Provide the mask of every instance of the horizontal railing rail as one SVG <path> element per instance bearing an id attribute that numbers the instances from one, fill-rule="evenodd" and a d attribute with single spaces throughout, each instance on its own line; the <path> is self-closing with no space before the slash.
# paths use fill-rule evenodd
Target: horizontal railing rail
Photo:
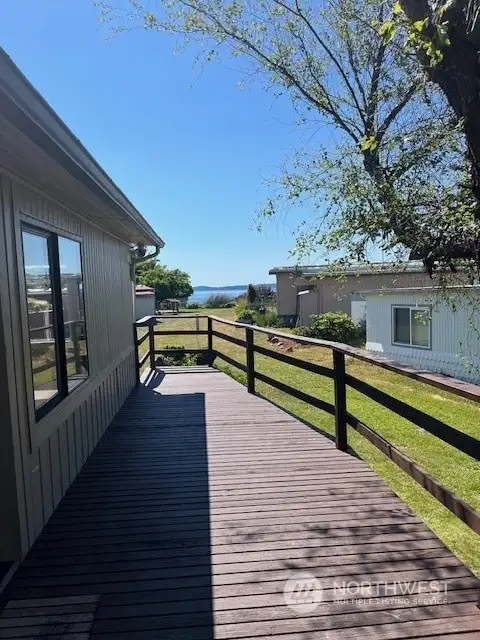
<path id="1" fill-rule="evenodd" d="M 29 329 L 29 333 L 33 333 L 52 329 L 56 326 L 53 324 L 47 324 L 49 325 L 45 325 L 37 327 L 30 327 Z M 85 321 L 82 319 L 78 319 L 80 320 L 75 320 L 65 321 L 64 324 L 66 326 L 80 324 L 84 324 Z"/>
<path id="2" fill-rule="evenodd" d="M 73 355 L 66 358 L 66 363 L 68 365 L 74 363 L 76 375 L 82 371 L 82 357 L 80 344 L 81 340 L 78 334 L 78 326 L 84 325 L 84 319 L 80 319 L 78 320 L 72 320 L 64 322 L 64 325 L 70 327 L 70 334 L 68 337 L 72 344 L 73 348 Z M 53 360 L 46 360 L 45 362 L 38 364 L 32 368 L 32 374 L 35 375 L 42 373 L 49 370 L 56 370 L 57 366 L 57 362 L 54 358 Z M 40 327 L 32 328 L 28 329 L 30 334 L 55 328 L 53 324 Z M 49 346 L 55 344 L 55 339 L 51 337 L 46 344 Z"/>
<path id="3" fill-rule="evenodd" d="M 472 529 L 480 534 L 480 513 L 434 478 L 404 453 L 386 440 L 377 432 L 347 411 L 347 387 L 352 389 L 421 428 L 442 441 L 476 460 L 480 460 L 480 441 L 409 404 L 346 372 L 346 356 L 360 360 L 454 394 L 480 403 L 480 387 L 431 372 L 418 370 L 386 359 L 349 345 L 289 334 L 276 330 L 228 320 L 211 315 L 199 315 L 184 314 L 170 316 L 175 319 L 188 318 L 197 322 L 196 330 L 154 330 L 156 323 L 165 319 L 166 315 L 143 318 L 135 324 L 135 342 L 138 362 L 138 347 L 149 339 L 149 348 L 139 363 L 139 370 L 149 359 L 151 369 L 155 367 L 156 354 L 209 352 L 213 359 L 217 357 L 246 374 L 248 392 L 255 393 L 255 381 L 262 382 L 323 411 L 335 417 L 335 440 L 337 448 L 344 451 L 348 449 L 348 426 L 354 429 L 391 460 Z M 333 380 L 334 390 L 334 404 L 316 397 L 256 370 L 255 365 L 255 353 Z M 304 360 L 255 343 L 254 337 L 255 333 L 292 341 L 301 344 L 329 349 L 333 357 L 333 364 L 331 368 Z M 208 342 L 207 349 L 155 349 L 155 336 L 206 335 Z M 212 346 L 214 337 L 245 349 L 246 365 Z M 245 339 L 221 331 L 214 323 L 245 331 Z M 199 318 L 207 318 L 207 330 L 199 330 Z M 147 332 L 138 339 L 137 328 L 147 327 Z"/>

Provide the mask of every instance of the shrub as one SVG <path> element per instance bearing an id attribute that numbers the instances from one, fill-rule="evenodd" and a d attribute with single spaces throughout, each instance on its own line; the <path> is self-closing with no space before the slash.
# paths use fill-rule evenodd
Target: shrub
<path id="1" fill-rule="evenodd" d="M 47 301 L 34 298 L 27 298 L 28 311 L 33 312 L 43 311 L 47 311 L 52 309 L 52 305 Z"/>
<path id="2" fill-rule="evenodd" d="M 160 354 L 157 359 L 157 363 L 163 366 L 192 366 L 197 364 L 198 360 L 198 356 L 195 354 L 172 354 L 170 355 Z M 177 350 L 186 348 L 182 345 L 170 345 L 165 347 L 165 350 Z"/>
<path id="3" fill-rule="evenodd" d="M 283 327 L 284 323 L 282 319 L 278 318 L 277 314 L 273 311 L 269 310 L 267 311 L 259 312 L 255 314 L 255 322 L 258 326 L 265 327 L 272 327 L 276 328 Z"/>
<path id="4" fill-rule="evenodd" d="M 310 335 L 315 338 L 336 342 L 351 344 L 358 342 L 358 327 L 348 315 L 344 313 L 339 313 L 329 312 L 324 314 L 311 316 Z"/>
<path id="5" fill-rule="evenodd" d="M 198 309 L 202 308 L 202 305 L 200 303 L 196 302 L 191 302 L 186 305 L 186 309 L 190 309 L 195 310 L 193 309 Z"/>
<path id="6" fill-rule="evenodd" d="M 223 308 L 233 308 L 237 305 L 236 304 L 234 300 L 232 300 L 225 304 Z"/>
<path id="7" fill-rule="evenodd" d="M 244 311 L 248 309 L 247 304 L 245 299 L 238 300 L 237 298 L 236 307 L 236 314 L 237 316 Z"/>
<path id="8" fill-rule="evenodd" d="M 205 302 L 204 307 L 209 308 L 225 308 L 225 304 L 226 305 L 233 301 L 233 297 L 223 294 L 211 294 Z"/>
<path id="9" fill-rule="evenodd" d="M 307 337 L 313 337 L 311 327 L 305 326 L 298 326 L 293 329 L 293 333 L 300 336 Z"/>
<path id="10" fill-rule="evenodd" d="M 239 312 L 237 312 L 237 316 L 236 320 L 239 322 L 249 323 L 254 322 L 255 318 L 254 313 L 251 311 L 247 309 L 243 309 Z"/>

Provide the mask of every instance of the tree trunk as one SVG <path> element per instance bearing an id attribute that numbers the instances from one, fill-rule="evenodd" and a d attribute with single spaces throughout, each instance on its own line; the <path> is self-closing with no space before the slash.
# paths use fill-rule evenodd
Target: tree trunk
<path id="1" fill-rule="evenodd" d="M 402 7 L 408 19 L 414 22 L 429 18 L 422 32 L 426 37 L 435 38 L 436 32 L 436 22 L 447 22 L 447 30 L 451 44 L 442 48 L 443 59 L 433 66 L 423 49 L 417 49 L 417 56 L 431 80 L 440 86 L 456 115 L 463 119 L 469 159 L 471 165 L 472 189 L 476 199 L 480 202 L 480 68 L 478 29 L 470 30 L 467 12 L 469 4 L 477 4 L 476 0 L 465 1 L 459 0 L 443 13 L 438 19 L 432 10 L 428 0 L 401 0 Z"/>

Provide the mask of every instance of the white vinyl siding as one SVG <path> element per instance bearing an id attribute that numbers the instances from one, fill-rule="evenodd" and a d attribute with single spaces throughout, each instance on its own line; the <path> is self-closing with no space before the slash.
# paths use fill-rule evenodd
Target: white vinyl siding
<path id="1" fill-rule="evenodd" d="M 452 311 L 452 304 L 447 303 L 442 294 L 428 289 L 416 289 L 399 291 L 367 292 L 363 294 L 366 300 L 367 339 L 366 346 L 369 351 L 379 353 L 393 361 L 480 384 L 480 315 L 477 311 L 480 307 L 480 287 L 467 287 L 456 290 L 452 289 L 448 294 L 456 309 Z M 412 308 L 418 311 L 424 308 L 428 308 L 431 318 L 430 348 L 414 347 L 394 342 L 392 307 Z M 418 334 L 414 331 L 414 339 L 419 340 Z"/>

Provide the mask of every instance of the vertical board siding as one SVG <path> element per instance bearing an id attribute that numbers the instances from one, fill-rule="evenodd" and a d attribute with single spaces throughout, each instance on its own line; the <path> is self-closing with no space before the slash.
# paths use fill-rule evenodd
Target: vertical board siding
<path id="1" fill-rule="evenodd" d="M 35 220 L 47 225 L 59 233 L 73 234 L 81 240 L 86 314 L 86 320 L 90 374 L 94 376 L 99 374 L 131 344 L 132 325 L 134 320 L 133 295 L 130 267 L 130 252 L 128 246 L 73 215 L 56 204 L 41 197 L 22 185 L 13 183 L 14 208 L 18 215 L 28 216 L 30 223 L 35 224 Z"/>
<path id="2" fill-rule="evenodd" d="M 7 215 L 12 224 L 19 217 L 34 225 L 38 222 L 39 227 L 46 227 L 58 233 L 78 238 L 81 242 L 86 324 L 90 377 L 77 392 L 85 399 L 72 404 L 71 413 L 64 411 L 56 424 L 49 426 L 48 435 L 41 436 L 41 425 L 38 431 L 38 445 L 34 437 L 32 450 L 22 443 L 22 454 L 28 462 L 23 474 L 25 495 L 30 494 L 31 500 L 24 499 L 23 509 L 28 516 L 29 530 L 26 537 L 30 547 L 38 536 L 72 482 L 103 435 L 110 422 L 123 404 L 136 382 L 136 365 L 132 341 L 132 328 L 134 313 L 129 246 L 119 241 L 58 205 L 10 179 L 6 179 L 12 191 L 12 205 Z M 13 297 L 16 312 L 20 313 L 24 301 L 18 300 L 18 290 Z M 25 403 L 25 388 L 17 390 L 19 402 Z M 28 432 L 30 425 L 25 424 L 21 426 Z M 10 240 L 15 247 L 15 233 Z"/>
<path id="3" fill-rule="evenodd" d="M 35 491 L 34 503 L 40 508 L 40 517 L 35 515 L 35 538 L 39 534 L 70 485 L 105 432 L 109 424 L 121 407 L 135 384 L 135 356 L 131 352 L 105 379 L 75 411 L 49 438 L 44 440 L 32 457 L 39 467 L 31 473 Z M 124 385 L 118 382 L 123 379 Z"/>
<path id="4" fill-rule="evenodd" d="M 367 349 L 381 353 L 399 362 L 477 383 L 479 382 L 480 318 L 478 313 L 480 292 L 468 288 L 465 292 L 446 291 L 449 302 L 435 294 L 422 291 L 400 292 L 390 292 L 379 295 L 366 294 L 367 304 Z M 431 306 L 431 349 L 425 349 L 392 344 L 392 309 L 394 305 L 423 306 Z M 453 301 L 457 310 L 451 310 Z"/>
<path id="5" fill-rule="evenodd" d="M 21 213 L 46 223 L 49 225 L 76 235 L 81 235 L 82 231 L 82 220 L 79 218 L 68 213 L 58 204 L 46 199 L 19 183 L 13 182 L 13 192 L 14 204 L 17 211 Z"/>
<path id="6" fill-rule="evenodd" d="M 44 525 L 44 512 L 42 492 L 42 484 L 41 477 L 39 451 L 37 450 L 32 456 L 32 472 L 31 476 L 32 482 L 32 505 L 33 513 L 31 513 L 31 520 L 33 523 L 33 535 L 35 539 L 40 533 Z"/>
<path id="7" fill-rule="evenodd" d="M 62 425 L 58 432 L 59 438 L 59 455 L 60 459 L 61 481 L 61 494 L 64 495 L 70 483 L 69 452 L 67 429 L 68 429 L 68 421 Z"/>
<path id="8" fill-rule="evenodd" d="M 69 484 L 73 481 L 78 472 L 77 468 L 76 457 L 76 447 L 74 427 L 74 421 L 73 416 L 70 416 L 66 422 L 67 436 L 67 440 L 69 460 Z"/>
<path id="9" fill-rule="evenodd" d="M 53 511 L 52 483 L 51 478 L 51 470 L 50 449 L 49 440 L 45 440 L 42 444 L 39 449 L 40 479 L 42 487 L 43 513 L 43 523 L 45 524 Z"/>
<path id="10" fill-rule="evenodd" d="M 58 505 L 63 495 L 62 486 L 62 472 L 61 468 L 62 460 L 59 447 L 59 434 L 58 431 L 53 433 L 49 440 L 50 452 L 50 464 L 52 488 L 52 492 L 53 508 L 55 509 Z"/>

